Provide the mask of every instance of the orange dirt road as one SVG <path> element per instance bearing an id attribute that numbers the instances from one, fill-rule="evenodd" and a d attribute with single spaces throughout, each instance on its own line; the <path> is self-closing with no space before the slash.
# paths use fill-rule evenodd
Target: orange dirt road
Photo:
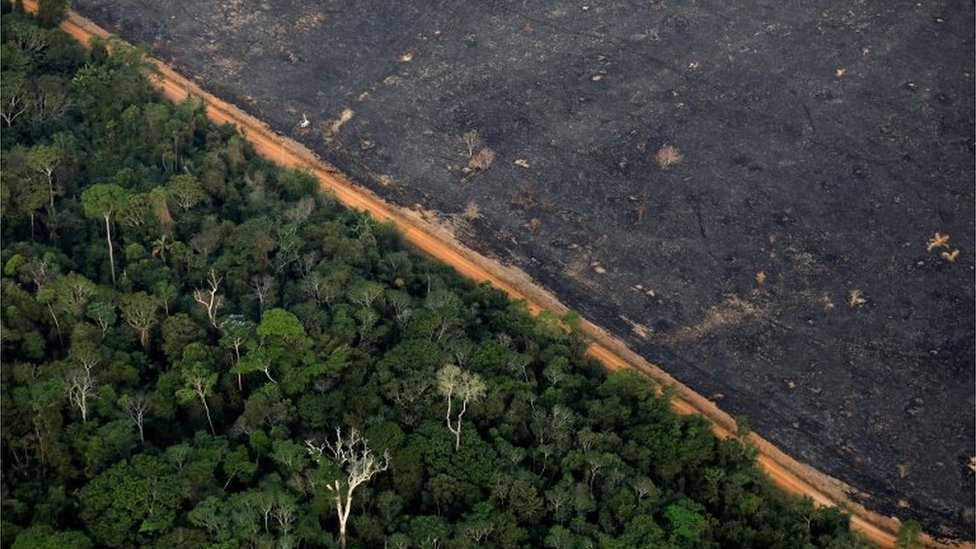
<path id="1" fill-rule="evenodd" d="M 154 87 L 168 100 L 178 102 L 194 97 L 204 102 L 208 116 L 213 122 L 235 125 L 252 144 L 258 153 L 280 164 L 310 171 L 318 177 L 323 188 L 329 190 L 344 206 L 366 211 L 378 219 L 394 222 L 408 241 L 437 260 L 453 266 L 462 276 L 478 282 L 487 281 L 516 299 L 524 299 L 533 312 L 548 310 L 561 314 L 568 310 L 550 292 L 537 285 L 523 272 L 481 255 L 463 246 L 448 229 L 427 220 L 416 212 L 390 204 L 368 189 L 354 184 L 334 167 L 321 160 L 299 143 L 281 136 L 256 118 L 208 93 L 158 60 L 149 59 L 159 71 L 153 78 Z M 880 547 L 893 548 L 900 521 L 875 513 L 848 498 L 847 494 L 857 492 L 852 487 L 790 457 L 760 436 L 752 432 L 747 440 L 758 448 L 757 462 L 778 487 L 789 492 L 809 496 L 818 504 L 838 506 L 851 513 L 851 526 Z M 672 400 L 673 409 L 682 414 L 702 413 L 713 422 L 713 431 L 719 438 L 733 436 L 736 430 L 734 420 L 713 403 L 675 380 L 668 374 L 627 348 L 625 344 L 594 324 L 582 320 L 582 329 L 593 342 L 588 349 L 589 354 L 603 363 L 610 371 L 629 366 L 647 375 L 660 385 L 673 385 L 679 390 Z M 71 12 L 60 28 L 86 46 L 92 37 L 108 38 L 111 34 L 75 12 Z M 973 545 L 939 543 L 927 536 L 923 541 L 927 547 L 973 547 Z M 36 10 L 36 0 L 25 0 L 28 10 Z"/>

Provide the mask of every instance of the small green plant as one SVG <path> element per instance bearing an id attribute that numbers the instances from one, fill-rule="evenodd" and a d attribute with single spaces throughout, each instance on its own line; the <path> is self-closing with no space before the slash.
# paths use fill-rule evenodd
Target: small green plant
<path id="1" fill-rule="evenodd" d="M 921 525 L 917 521 L 909 520 L 903 524 L 899 530 L 895 546 L 898 549 L 917 549 L 922 547 L 921 539 L 922 533 Z"/>

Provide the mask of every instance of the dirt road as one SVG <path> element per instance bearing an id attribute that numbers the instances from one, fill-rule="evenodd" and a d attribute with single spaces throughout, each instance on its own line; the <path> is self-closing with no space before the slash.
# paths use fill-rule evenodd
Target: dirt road
<path id="1" fill-rule="evenodd" d="M 259 153 L 281 164 L 309 170 L 319 178 L 323 187 L 329 189 L 341 203 L 349 207 L 367 211 L 378 219 L 391 221 L 399 227 L 407 240 L 437 260 L 450 264 L 462 275 L 477 282 L 486 281 L 517 299 L 525 299 L 532 311 L 549 310 L 562 314 L 567 309 L 553 295 L 533 282 L 525 273 L 484 257 L 459 244 L 448 229 L 426 219 L 419 213 L 391 205 L 370 191 L 354 184 L 335 168 L 321 161 L 305 147 L 272 131 L 268 126 L 240 109 L 209 94 L 159 61 L 154 60 L 159 72 L 153 83 L 165 98 L 178 103 L 191 96 L 204 101 L 209 118 L 217 123 L 228 123 L 238 127 Z M 874 513 L 849 498 L 851 487 L 791 458 L 754 432 L 748 440 L 759 449 L 758 463 L 779 487 L 790 492 L 807 495 L 819 504 L 840 506 L 852 514 L 852 527 L 880 546 L 893 548 L 899 524 L 897 520 Z M 677 382 L 668 374 L 631 351 L 625 344 L 594 324 L 584 321 L 583 328 L 593 342 L 588 352 L 610 369 L 632 366 L 663 385 L 675 385 L 679 394 L 673 401 L 673 408 L 680 413 L 701 413 L 713 421 L 715 435 L 722 437 L 732 436 L 735 430 L 735 421 L 709 400 Z M 63 29 L 85 45 L 92 36 L 106 37 L 109 33 L 78 14 L 73 13 L 62 25 Z M 927 538 L 926 543 L 933 547 L 948 547 Z M 34 1 L 27 1 L 29 9 Z"/>

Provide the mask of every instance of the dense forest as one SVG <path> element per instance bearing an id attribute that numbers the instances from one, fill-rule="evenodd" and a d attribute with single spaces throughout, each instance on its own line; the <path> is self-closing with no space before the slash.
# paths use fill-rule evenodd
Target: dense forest
<path id="1" fill-rule="evenodd" d="M 780 493 L 769 485 L 754 462 L 754 449 L 734 439 L 717 440 L 702 417 L 675 415 L 646 379 L 629 369 L 608 374 L 590 357 L 571 317 L 534 316 L 487 285 L 473 285 L 405 245 L 394 228 L 339 206 L 308 174 L 276 167 L 256 155 L 234 128 L 209 124 L 199 103 L 166 104 L 153 95 L 139 51 L 117 44 L 96 43 L 87 52 L 65 35 L 5 6 L 2 21 L 2 362 L 2 546 L 20 549 L 77 547 L 419 547 L 786 547 L 865 547 L 842 512 Z"/>

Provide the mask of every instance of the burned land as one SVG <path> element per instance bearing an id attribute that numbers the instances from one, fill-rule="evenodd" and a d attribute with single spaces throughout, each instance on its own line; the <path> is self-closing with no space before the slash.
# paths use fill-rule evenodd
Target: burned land
<path id="1" fill-rule="evenodd" d="M 311 149 L 395 204 L 420 208 L 453 226 L 460 239 L 476 249 L 523 269 L 576 310 L 611 330 L 641 353 L 788 452 L 860 490 L 852 496 L 878 512 L 920 520 L 933 535 L 972 539 L 974 476 L 974 174 L 973 4 L 946 2 L 761 2 L 737 7 L 725 2 L 430 2 L 330 1 L 180 2 L 77 0 L 76 9 L 131 41 L 151 44 L 153 54 Z"/>

